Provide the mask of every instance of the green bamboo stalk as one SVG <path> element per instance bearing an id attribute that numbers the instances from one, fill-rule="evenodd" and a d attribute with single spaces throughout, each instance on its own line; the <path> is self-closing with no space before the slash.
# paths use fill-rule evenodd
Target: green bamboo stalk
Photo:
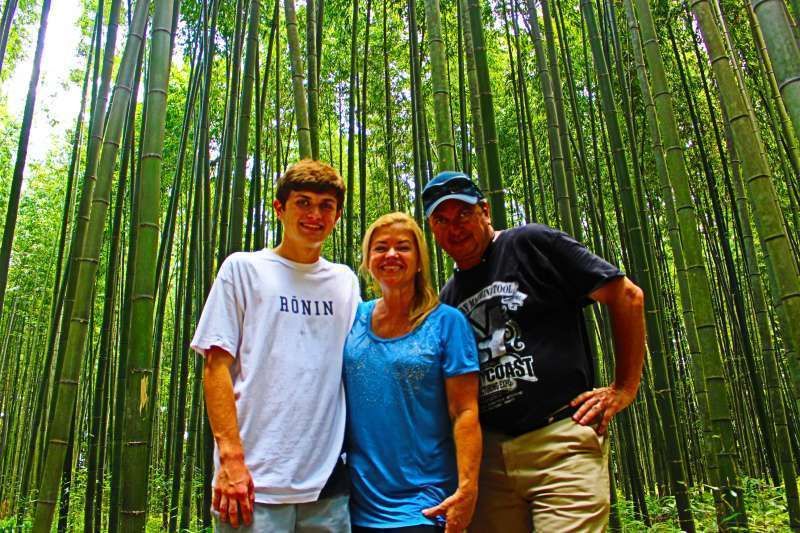
<path id="1" fill-rule="evenodd" d="M 18 4 L 18 0 L 7 0 L 4 6 L 2 16 L 0 20 L 0 73 L 2 73 L 2 69 L 11 26 L 16 10 Z"/>
<path id="2" fill-rule="evenodd" d="M 345 219 L 346 225 L 346 263 L 351 266 L 355 266 L 354 257 L 354 251 L 353 210 L 355 170 L 355 112 L 357 65 L 358 8 L 358 0 L 352 0 L 351 30 L 350 41 L 350 62 L 348 96 L 348 127 L 347 150 L 347 174 L 346 209 Z"/>
<path id="3" fill-rule="evenodd" d="M 8 273 L 20 201 L 23 177 L 26 163 L 28 146 L 36 101 L 36 97 L 50 9 L 50 0 L 43 0 L 42 5 L 36 46 L 20 131 L 14 167 L 12 175 L 2 240 L 0 247 L 0 317 L 2 313 L 8 279 Z"/>
<path id="4" fill-rule="evenodd" d="M 425 0 L 424 4 L 431 69 L 435 124 L 435 135 L 438 159 L 437 164 L 437 172 L 456 169 L 455 144 L 452 133 L 452 124 L 449 112 L 450 106 L 450 92 L 446 69 L 445 45 L 442 33 L 442 26 L 439 0 Z"/>
<path id="5" fill-rule="evenodd" d="M 537 140 L 538 135 L 534 130 L 531 106 L 525 72 L 527 71 L 520 41 L 519 15 L 520 11 L 517 0 L 512 1 L 512 18 L 517 55 L 518 78 L 520 80 L 524 113 L 524 121 L 527 132 L 526 136 L 530 143 L 530 149 L 532 153 L 533 165 L 537 181 L 537 194 L 540 207 L 533 214 L 535 221 L 549 225 L 548 209 L 544 193 L 544 181 L 540 161 L 539 148 Z"/>
<path id="6" fill-rule="evenodd" d="M 659 318 L 659 309 L 655 300 L 657 293 L 648 267 L 644 241 L 632 189 L 614 102 L 614 96 L 605 56 L 601 45 L 593 6 L 590 0 L 581 0 L 580 6 L 585 18 L 600 89 L 601 105 L 612 149 L 614 168 L 621 195 L 624 225 L 628 228 L 633 262 L 633 270 L 644 291 L 647 322 L 648 344 L 653 361 L 655 385 L 659 392 L 657 396 L 663 425 L 672 489 L 680 516 L 681 527 L 688 531 L 695 531 L 688 498 L 684 467 L 677 438 L 676 424 L 672 393 L 669 384 L 666 358 L 663 352 L 664 341 Z"/>
<path id="7" fill-rule="evenodd" d="M 488 174 L 489 190 L 485 191 L 490 206 L 492 223 L 495 229 L 506 229 L 506 212 L 504 196 L 503 180 L 501 170 L 492 92 L 490 84 L 488 63 L 481 12 L 481 0 L 468 0 L 467 4 L 469 8 L 468 13 L 474 51 L 476 72 L 481 103 L 481 119 L 483 131 Z"/>
<path id="8" fill-rule="evenodd" d="M 256 55 L 258 43 L 259 15 L 260 0 L 250 0 L 249 9 L 249 21 L 247 33 L 247 43 L 245 52 L 244 79 L 237 123 L 236 160 L 233 181 L 233 190 L 230 211 L 230 230 L 226 255 L 242 250 L 242 239 L 244 215 L 244 194 L 246 179 L 246 169 L 250 131 L 250 120 L 252 108 L 254 78 L 256 66 Z"/>
<path id="9" fill-rule="evenodd" d="M 564 149 L 560 132 L 561 126 L 556 107 L 552 81 L 550 75 L 550 67 L 547 62 L 541 29 L 539 25 L 537 12 L 534 0 L 528 0 L 528 20 L 534 45 L 538 74 L 544 101 L 546 118 L 548 129 L 548 135 L 551 169 L 554 186 L 555 201 L 557 208 L 559 225 L 567 233 L 574 234 L 573 220 L 564 160 Z"/>
<path id="10" fill-rule="evenodd" d="M 44 533 L 50 530 L 55 504 L 55 498 L 64 462 L 67 440 L 76 398 L 79 372 L 82 363 L 84 342 L 87 334 L 88 317 L 92 302 L 91 295 L 100 252 L 114 169 L 125 117 L 131 97 L 131 83 L 136 62 L 143 40 L 143 34 L 148 15 L 148 2 L 141 0 L 137 2 L 123 57 L 119 69 L 107 123 L 92 202 L 91 214 L 86 234 L 87 240 L 81 256 L 76 258 L 78 263 L 76 293 L 82 295 L 82 299 L 76 299 L 69 325 L 67 346 L 62 372 L 58 379 L 56 402 L 53 407 L 53 423 L 48 439 L 45 456 L 44 474 L 40 484 L 39 497 L 36 507 L 33 530 Z"/>
<path id="11" fill-rule="evenodd" d="M 136 135 L 137 113 L 137 104 L 132 98 L 124 132 L 123 161 L 130 162 L 130 169 L 128 193 L 129 214 L 128 219 L 128 251 L 125 260 L 125 275 L 122 281 L 122 291 L 118 331 L 118 353 L 112 385 L 112 398 L 114 398 L 114 411 L 110 418 L 111 451 L 110 468 L 111 488 L 109 502 L 108 528 L 110 533 L 117 533 L 119 526 L 119 516 L 121 493 L 122 444 L 124 427 L 122 423 L 125 410 L 128 348 L 131 335 L 130 320 L 133 297 L 133 287 L 137 237 L 139 205 L 142 201 L 139 194 L 141 177 L 138 169 L 136 153 L 141 153 L 144 123 L 141 121 L 138 140 Z M 144 67 L 144 45 L 140 49 L 131 94 L 138 94 Z M 142 112 L 146 114 L 146 101 Z"/>
<path id="12" fill-rule="evenodd" d="M 201 228 L 203 207 L 203 186 L 200 180 L 203 174 L 198 167 L 195 174 L 190 226 L 191 230 L 187 249 L 185 253 L 188 257 L 185 284 L 183 288 L 183 303 L 181 321 L 181 335 L 180 342 L 176 344 L 176 354 L 180 354 L 177 362 L 173 361 L 173 365 L 178 365 L 176 395 L 174 409 L 175 420 L 171 446 L 173 457 L 171 464 L 172 469 L 168 528 L 170 532 L 177 531 L 181 482 L 184 456 L 184 435 L 186 428 L 186 409 L 189 367 L 191 350 L 189 348 L 191 327 L 196 321 L 196 316 L 192 313 L 195 288 L 198 284 L 196 273 L 199 269 Z M 191 490 L 191 487 L 184 487 L 184 490 Z"/>
<path id="13" fill-rule="evenodd" d="M 284 0 L 287 35 L 290 54 L 292 73 L 292 85 L 294 98 L 295 118 L 297 126 L 297 135 L 299 155 L 301 159 L 312 157 L 312 153 L 310 129 L 307 99 L 304 84 L 304 70 L 300 52 L 299 35 L 294 0 Z"/>
<path id="14" fill-rule="evenodd" d="M 782 307 L 783 311 L 779 315 L 787 344 L 795 354 L 790 365 L 796 403 L 800 401 L 800 336 L 800 273 L 788 238 L 762 143 L 728 57 L 719 27 L 716 21 L 712 7 L 707 0 L 694 0 L 690 5 L 699 26 L 717 82 L 723 107 L 731 127 L 737 151 L 740 155 L 756 227 L 768 261 L 772 279 L 776 285 L 774 305 Z"/>
<path id="15" fill-rule="evenodd" d="M 149 395 L 153 364 L 152 341 L 154 308 L 157 276 L 156 270 L 160 228 L 159 224 L 161 207 L 161 172 L 171 51 L 173 9 L 178 9 L 178 0 L 159 0 L 155 5 L 151 34 L 150 54 L 140 169 L 136 241 L 130 245 L 135 251 L 129 336 L 126 373 L 125 409 L 123 417 L 120 526 L 122 531 L 143 531 L 146 522 L 149 463 L 149 445 L 152 421 Z"/>
<path id="16" fill-rule="evenodd" d="M 756 16 L 763 30 L 763 36 L 775 76 L 788 113 L 791 118 L 796 136 L 800 138 L 800 45 L 795 37 L 785 4 L 782 0 L 750 0 L 750 5 Z"/>
<path id="17" fill-rule="evenodd" d="M 509 91 L 513 97 L 518 148 L 523 196 L 524 223 L 529 223 L 533 220 L 531 210 L 533 203 L 532 194 L 529 187 L 530 183 L 530 165 L 528 153 L 527 131 L 524 124 L 524 105 L 522 101 L 521 86 L 517 78 L 518 70 L 514 55 L 514 48 L 512 44 L 508 12 L 505 2 L 501 2 L 501 8 L 509 65 L 511 86 Z"/>
<path id="18" fill-rule="evenodd" d="M 386 164 L 387 182 L 389 194 L 389 208 L 391 212 L 396 211 L 395 184 L 394 169 L 395 162 L 394 147 L 394 134 L 392 120 L 392 108 L 391 87 L 389 65 L 388 32 L 387 2 L 383 2 L 383 30 L 382 34 L 383 54 L 384 86 L 384 111 L 385 115 L 384 126 L 384 143 L 386 154 L 385 160 Z"/>
<path id="19" fill-rule="evenodd" d="M 555 39 L 552 26 L 552 18 L 549 0 L 540 0 L 548 61 L 550 65 L 551 81 L 556 114 L 564 168 L 564 176 L 566 188 L 567 201 L 570 206 L 570 215 L 571 219 L 568 232 L 578 240 L 583 241 L 582 229 L 580 223 L 579 208 L 571 155 L 570 154 L 568 125 L 564 108 L 562 82 L 555 45 Z"/>
<path id="20" fill-rule="evenodd" d="M 458 14 L 460 19 L 463 36 L 463 45 L 466 62 L 466 70 L 469 89 L 470 111 L 472 127 L 472 140 L 471 144 L 474 148 L 477 160 L 476 172 L 482 190 L 489 190 L 488 170 L 485 150 L 481 110 L 480 92 L 478 84 L 472 35 L 469 18 L 468 0 L 458 0 Z"/>
<path id="21" fill-rule="evenodd" d="M 319 160 L 319 91 L 318 86 L 319 70 L 317 45 L 321 43 L 321 20 L 319 29 L 317 25 L 317 11 L 315 0 L 306 0 L 306 43 L 308 110 L 312 159 Z"/>
<path id="22" fill-rule="evenodd" d="M 752 5 L 748 5 L 747 12 L 757 50 L 761 60 L 759 66 L 764 70 L 764 76 L 769 84 L 773 105 L 778 115 L 784 143 L 785 150 L 795 176 L 800 175 L 800 148 L 797 136 L 791 126 L 791 120 L 781 95 L 780 89 L 771 60 L 770 62 L 762 28 L 752 9 Z M 794 181 L 787 176 L 787 180 L 790 184 Z"/>
<path id="23" fill-rule="evenodd" d="M 366 220 L 368 184 L 367 151 L 367 143 L 368 97 L 367 93 L 368 85 L 370 32 L 371 26 L 371 14 L 372 0 L 367 0 L 366 5 L 364 40 L 364 49 L 361 74 L 357 84 L 360 90 L 358 97 L 358 150 L 359 202 L 359 240 L 362 239 L 367 226 Z"/>
<path id="24" fill-rule="evenodd" d="M 235 123 L 237 116 L 239 87 L 241 74 L 241 63 L 242 43 L 245 23 L 244 18 L 244 0 L 236 0 L 233 45 L 229 53 L 228 70 L 228 79 L 223 131 L 221 161 L 221 170 L 218 170 L 216 178 L 216 190 L 213 216 L 214 230 L 212 241 L 216 239 L 217 261 L 219 265 L 226 257 L 228 249 L 227 242 L 229 236 L 230 208 L 230 188 L 234 164 L 235 136 Z"/>

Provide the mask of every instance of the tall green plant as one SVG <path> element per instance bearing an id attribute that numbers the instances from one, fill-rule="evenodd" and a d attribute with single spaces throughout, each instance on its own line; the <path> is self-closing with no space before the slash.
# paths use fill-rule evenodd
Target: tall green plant
<path id="1" fill-rule="evenodd" d="M 1 316 L 7 287 L 9 267 L 18 214 L 24 172 L 27 160 L 27 153 L 40 74 L 50 7 L 50 0 L 43 0 L 36 46 L 21 127 L 8 201 L 2 241 L 0 245 L 0 314 Z"/>
<path id="2" fill-rule="evenodd" d="M 496 229 L 506 229 L 507 220 L 505 202 L 505 196 L 501 171 L 493 97 L 490 84 L 488 60 L 486 49 L 481 11 L 481 0 L 467 0 L 470 28 L 475 58 L 476 73 L 480 98 L 481 121 L 484 138 L 484 148 L 486 155 L 489 189 L 486 193 L 491 210 L 491 217 L 493 225 Z"/>
<path id="3" fill-rule="evenodd" d="M 242 241 L 244 214 L 244 193 L 246 181 L 246 171 L 250 131 L 250 122 L 253 99 L 253 89 L 255 78 L 256 60 L 258 41 L 259 15 L 259 0 L 251 0 L 249 4 L 247 43 L 245 52 L 244 79 L 237 123 L 236 156 L 233 184 L 233 190 L 230 214 L 230 236 L 228 240 L 228 254 L 242 249 Z"/>
<path id="4" fill-rule="evenodd" d="M 149 443 L 152 421 L 150 403 L 154 399 L 150 397 L 153 362 L 152 351 L 153 317 L 157 277 L 156 273 L 161 203 L 161 178 L 168 85 L 171 58 L 173 10 L 178 8 L 178 0 L 159 0 L 155 6 L 152 27 L 141 159 L 136 241 L 130 245 L 135 251 L 133 281 L 128 349 L 124 416 L 123 418 L 120 527 L 124 531 L 143 531 L 146 521 L 149 465 Z"/>
<path id="5" fill-rule="evenodd" d="M 800 138 L 800 46 L 796 38 L 784 1 L 780 0 L 751 0 L 751 5 L 763 30 L 763 36 L 777 81 L 787 110 L 794 126 L 795 134 Z"/>
<path id="6" fill-rule="evenodd" d="M 86 242 L 81 256 L 77 258 L 76 291 L 81 297 L 76 300 L 69 323 L 64 363 L 61 374 L 57 376 L 56 401 L 51 410 L 54 414 L 46 445 L 44 467 L 35 514 L 33 530 L 37 532 L 49 532 L 51 526 L 57 493 L 71 428 L 90 310 L 92 306 L 93 285 L 98 264 L 115 165 L 124 123 L 124 119 L 131 97 L 131 84 L 148 16 L 148 1 L 139 0 L 136 6 L 112 98 L 92 202 L 91 214 L 86 233 Z"/>
<path id="7" fill-rule="evenodd" d="M 431 66 L 431 77 L 433 89 L 433 95 L 436 144 L 438 157 L 437 166 L 438 172 L 456 169 L 455 143 L 453 139 L 450 112 L 450 94 L 445 53 L 445 45 L 442 33 L 441 17 L 439 0 L 425 0 L 424 4 Z"/>
<path id="8" fill-rule="evenodd" d="M 654 383 L 658 391 L 657 397 L 664 435 L 667 440 L 666 448 L 672 491 L 675 496 L 682 527 L 693 532 L 694 526 L 688 499 L 685 469 L 682 459 L 677 435 L 673 392 L 670 387 L 667 362 L 664 353 L 663 333 L 659 317 L 660 313 L 656 300 L 658 296 L 645 249 L 645 242 L 633 193 L 615 105 L 614 93 L 610 80 L 605 54 L 601 44 L 592 0 L 581 0 L 580 6 L 586 22 L 595 67 L 599 84 L 602 113 L 604 117 L 613 156 L 614 170 L 620 191 L 624 224 L 628 229 L 629 243 L 633 269 L 645 295 L 645 305 L 649 349 L 653 359 Z"/>
<path id="9" fill-rule="evenodd" d="M 312 158 L 312 148 L 307 99 L 304 84 L 305 73 L 303 69 L 297 19 L 294 0 L 285 0 L 285 11 L 287 36 L 290 54 L 292 74 L 292 86 L 293 90 L 298 147 L 300 158 Z"/>
<path id="10" fill-rule="evenodd" d="M 782 312 L 778 313 L 787 344 L 795 354 L 790 363 L 795 400 L 800 405 L 800 306 L 800 273 L 785 227 L 783 217 L 764 148 L 741 88 L 731 65 L 713 9 L 707 0 L 700 0 L 692 4 L 692 9 L 702 34 L 717 84 L 722 105 L 729 122 L 737 151 L 740 155 L 750 203 L 761 244 L 768 259 L 768 263 L 775 286 L 773 305 L 782 308 Z"/>

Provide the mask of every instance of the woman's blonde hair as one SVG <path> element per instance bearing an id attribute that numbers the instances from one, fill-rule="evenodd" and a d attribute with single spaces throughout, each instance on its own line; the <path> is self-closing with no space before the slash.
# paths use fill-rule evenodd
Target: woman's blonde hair
<path id="1" fill-rule="evenodd" d="M 430 313 L 439 304 L 439 298 L 432 285 L 430 274 L 430 259 L 425 238 L 421 229 L 414 219 L 405 213 L 399 212 L 394 212 L 382 216 L 375 220 L 366 230 L 362 245 L 362 258 L 359 270 L 365 277 L 368 273 L 373 281 L 373 286 L 380 294 L 380 288 L 368 268 L 370 247 L 373 234 L 378 229 L 395 224 L 399 225 L 404 229 L 409 230 L 413 235 L 419 259 L 419 270 L 416 274 L 414 282 L 415 288 L 415 295 L 409 314 L 409 319 L 414 329 L 421 324 Z"/>

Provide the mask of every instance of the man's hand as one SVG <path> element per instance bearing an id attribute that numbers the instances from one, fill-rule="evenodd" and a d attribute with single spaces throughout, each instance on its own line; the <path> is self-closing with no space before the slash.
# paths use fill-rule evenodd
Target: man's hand
<path id="1" fill-rule="evenodd" d="M 234 529 L 239 527 L 239 515 L 240 511 L 243 524 L 247 525 L 251 524 L 255 497 L 254 483 L 251 474 L 244 463 L 243 456 L 221 460 L 219 470 L 213 486 L 213 498 L 212 507 L 219 513 L 221 522 L 229 522 Z"/>
<path id="2" fill-rule="evenodd" d="M 221 522 L 229 522 L 235 528 L 239 527 L 239 512 L 245 525 L 249 525 L 252 521 L 253 508 L 255 496 L 254 484 L 251 474 L 244 462 L 244 450 L 239 433 L 234 393 L 230 369 L 234 362 L 233 356 L 221 348 L 214 346 L 206 353 L 203 381 L 208 417 L 219 452 L 220 466 L 213 487 L 213 509 L 219 512 Z"/>
<path id="3" fill-rule="evenodd" d="M 589 295 L 594 300 L 606 305 L 610 315 L 615 351 L 615 379 L 609 386 L 585 392 L 574 399 L 570 405 L 574 407 L 579 407 L 573 417 L 576 422 L 583 425 L 598 424 L 595 431 L 600 435 L 604 434 L 612 418 L 620 411 L 628 407 L 635 397 L 640 383 L 644 360 L 645 346 L 644 294 L 628 277 L 619 277 L 604 284 Z"/>
<path id="4" fill-rule="evenodd" d="M 579 408 L 573 415 L 573 420 L 582 425 L 597 425 L 595 430 L 598 435 L 603 435 L 612 419 L 616 414 L 629 406 L 635 397 L 636 391 L 630 391 L 618 387 L 613 383 L 608 386 L 584 392 L 571 401 L 570 406 Z"/>
<path id="5" fill-rule="evenodd" d="M 445 533 L 459 533 L 465 530 L 469 524 L 475 509 L 477 498 L 477 492 L 457 489 L 456 492 L 444 500 L 437 506 L 423 510 L 423 515 L 432 520 L 435 516 L 443 516 L 446 520 L 446 526 Z"/>

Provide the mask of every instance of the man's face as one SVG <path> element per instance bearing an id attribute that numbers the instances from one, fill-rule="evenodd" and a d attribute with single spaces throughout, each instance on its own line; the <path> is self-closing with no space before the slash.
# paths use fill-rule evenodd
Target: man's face
<path id="1" fill-rule="evenodd" d="M 470 268 L 478 264 L 486 248 L 491 241 L 493 233 L 489 216 L 488 205 L 484 202 L 473 205 L 454 199 L 449 199 L 439 204 L 428 220 L 436 241 L 454 260 L 461 269 Z"/>
<path id="2" fill-rule="evenodd" d="M 289 195 L 283 205 L 277 198 L 273 204 L 277 215 L 283 225 L 285 238 L 294 240 L 307 245 L 320 246 L 332 231 L 335 224 L 341 215 L 341 211 L 338 207 L 337 198 L 333 193 L 325 192 L 299 191 L 289 191 Z"/>

